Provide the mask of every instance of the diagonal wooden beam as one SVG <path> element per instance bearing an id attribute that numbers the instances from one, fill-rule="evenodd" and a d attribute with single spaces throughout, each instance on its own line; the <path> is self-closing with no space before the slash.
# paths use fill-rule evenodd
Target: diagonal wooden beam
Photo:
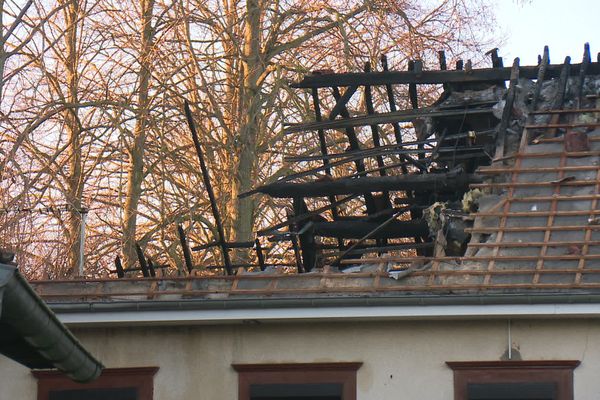
<path id="1" fill-rule="evenodd" d="M 356 92 L 358 88 L 358 85 L 348 87 L 345 91 L 344 94 L 340 96 L 337 100 L 335 105 L 330 114 L 328 118 L 330 120 L 334 120 L 337 116 L 342 114 L 345 109 L 348 102 Z"/>

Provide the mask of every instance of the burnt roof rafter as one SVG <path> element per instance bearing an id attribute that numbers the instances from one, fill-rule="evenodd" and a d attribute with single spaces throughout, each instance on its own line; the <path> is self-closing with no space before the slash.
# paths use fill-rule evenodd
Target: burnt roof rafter
<path id="1" fill-rule="evenodd" d="M 378 86 L 401 84 L 437 84 L 460 83 L 470 83 L 496 81 L 510 81 L 512 67 L 501 67 L 499 68 L 486 68 L 466 70 L 439 70 L 405 71 L 360 72 L 352 73 L 313 74 L 305 76 L 300 82 L 289 84 L 293 88 L 323 88 L 335 86 L 341 87 L 361 85 Z M 581 70 L 585 67 L 585 74 L 590 75 L 600 74 L 600 62 L 574 64 L 571 67 L 570 76 L 579 76 Z M 519 76 L 529 79 L 537 79 L 540 66 L 520 66 L 519 71 Z M 556 78 L 560 76 L 563 64 L 550 64 L 545 67 L 544 79 Z"/>

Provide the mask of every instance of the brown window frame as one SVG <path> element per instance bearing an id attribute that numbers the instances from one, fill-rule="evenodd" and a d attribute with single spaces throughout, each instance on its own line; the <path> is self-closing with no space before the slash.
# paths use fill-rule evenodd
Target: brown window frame
<path id="1" fill-rule="evenodd" d="M 540 361 L 493 361 L 481 362 L 477 361 L 457 362 L 445 362 L 454 371 L 454 400 L 467 400 L 467 388 L 469 383 L 532 383 L 551 382 L 556 384 L 557 390 L 556 400 L 573 400 L 573 371 L 581 362 L 574 360 L 563 360 L 559 361 L 547 360 Z"/>
<path id="2" fill-rule="evenodd" d="M 233 369 L 238 372 L 238 400 L 250 400 L 250 388 L 252 384 L 280 384 L 284 383 L 295 384 L 334 383 L 342 384 L 342 400 L 356 400 L 356 381 L 357 370 L 362 366 L 362 362 L 343 362 L 341 363 L 307 363 L 285 364 L 232 364 Z"/>
<path id="3" fill-rule="evenodd" d="M 139 367 L 137 368 L 111 368 L 104 369 L 99 377 L 95 380 L 85 384 L 74 382 L 63 373 L 56 371 L 32 371 L 32 373 L 38 381 L 38 400 L 48 400 L 51 392 L 59 390 L 102 389 L 129 388 L 133 388 L 137 389 L 138 395 L 138 400 L 153 400 L 154 376 L 159 368 L 157 367 Z"/>

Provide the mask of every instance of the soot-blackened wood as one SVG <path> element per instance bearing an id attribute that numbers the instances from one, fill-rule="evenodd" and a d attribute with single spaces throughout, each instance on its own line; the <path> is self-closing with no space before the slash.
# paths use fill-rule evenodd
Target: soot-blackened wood
<path id="1" fill-rule="evenodd" d="M 257 237 L 255 240 L 255 249 L 257 256 L 258 263 L 261 271 L 263 271 L 266 269 L 265 260 L 262 247 L 259 239 Z"/>
<path id="2" fill-rule="evenodd" d="M 390 110 L 392 113 L 397 111 L 393 89 L 392 84 L 385 84 Z M 399 121 L 390 121 L 393 127 L 395 139 L 397 144 L 402 144 L 403 142 L 401 130 L 400 126 Z M 409 155 L 404 155 L 406 156 L 401 156 L 402 159 L 409 162 L 420 170 L 422 171 L 427 167 L 419 162 L 415 160 Z M 384 72 L 389 72 L 389 69 L 386 55 L 382 55 L 381 60 L 382 68 Z M 401 169 L 404 174 L 408 173 L 408 169 L 407 166 L 403 166 Z"/>
<path id="3" fill-rule="evenodd" d="M 305 229 L 307 224 L 312 222 L 304 220 L 306 221 L 303 223 L 297 223 L 297 229 L 303 233 L 298 234 L 300 248 L 302 252 L 302 263 L 306 272 L 310 272 L 316 264 L 316 244 L 314 236 L 311 231 L 311 229 Z M 294 216 L 299 217 L 308 213 L 308 209 L 302 197 L 294 197 L 293 202 Z"/>
<path id="4" fill-rule="evenodd" d="M 506 133 L 511 117 L 516 93 L 519 76 L 519 58 L 515 58 L 513 64 L 511 77 L 508 91 L 499 127 L 497 140 L 496 141 L 496 146 L 495 159 L 503 158 L 506 139 Z"/>
<path id="5" fill-rule="evenodd" d="M 556 110 L 561 109 L 564 103 L 567 85 L 569 76 L 570 76 L 571 66 L 570 62 L 571 60 L 569 56 L 567 56 L 564 61 L 558 83 L 558 87 L 552 109 Z M 553 128 L 545 131 L 545 137 L 550 138 L 555 137 L 558 130 L 557 128 Z M 553 114 L 550 120 L 550 125 L 554 125 L 558 123 L 560 118 L 560 114 L 556 113 L 558 114 Z"/>
<path id="6" fill-rule="evenodd" d="M 144 277 L 149 277 L 150 275 L 149 273 L 147 264 L 146 259 L 142 250 L 139 244 L 137 243 L 136 242 L 135 247 L 135 248 L 138 259 L 139 265 L 140 263 L 140 268 Z"/>
<path id="7" fill-rule="evenodd" d="M 446 58 L 445 51 L 438 51 L 438 53 L 439 69 L 443 71 L 447 70 L 447 63 Z M 443 83 L 443 89 L 445 93 L 449 88 L 449 87 L 448 83 Z"/>
<path id="8" fill-rule="evenodd" d="M 116 256 L 115 261 L 115 265 L 116 271 L 118 278 L 124 278 L 125 274 L 120 257 L 118 256 Z"/>
<path id="9" fill-rule="evenodd" d="M 345 109 L 347 109 L 346 105 L 351 98 L 357 90 L 359 86 L 355 85 L 347 88 L 343 95 L 338 98 L 336 96 L 336 103 L 330 114 L 328 118 L 330 120 L 334 120 L 337 116 L 342 114 Z"/>
<path id="10" fill-rule="evenodd" d="M 318 123 L 322 121 L 322 117 L 318 92 L 318 88 L 312 88 L 312 94 L 313 106 L 315 115 L 315 119 Z M 321 155 L 326 156 L 328 153 L 326 140 L 324 131 L 322 128 L 317 130 L 319 142 L 319 146 L 321 153 Z M 329 168 L 325 168 L 325 173 L 331 177 L 331 171 Z M 326 167 L 329 160 L 324 159 L 323 163 Z"/>
<path id="11" fill-rule="evenodd" d="M 438 51 L 438 56 L 439 66 L 440 70 L 447 70 L 447 65 L 445 51 L 441 50 L 443 51 Z"/>
<path id="12" fill-rule="evenodd" d="M 300 253 L 300 249 L 298 245 L 298 239 L 296 233 L 298 229 L 296 223 L 290 223 L 288 224 L 290 231 L 289 235 L 289 239 L 291 242 L 294 253 L 295 261 L 298 273 L 304 273 L 305 271 L 302 261 Z M 292 219 L 293 217 L 291 213 L 287 213 L 288 221 Z"/>
<path id="13" fill-rule="evenodd" d="M 284 133 L 288 134 L 292 133 L 308 131 L 315 131 L 319 129 L 346 129 L 361 126 L 366 126 L 374 124 L 380 124 L 406 122 L 411 122 L 417 118 L 425 118 L 429 117 L 433 118 L 457 116 L 462 116 L 478 114 L 491 114 L 491 108 L 471 109 L 440 110 L 436 108 L 423 108 L 416 110 L 404 110 L 385 113 L 380 113 L 373 115 L 365 115 L 349 118 L 340 119 L 333 121 L 312 122 L 295 124 L 291 124 L 284 128 Z"/>
<path id="14" fill-rule="evenodd" d="M 247 248 L 245 249 L 253 248 L 255 242 L 251 241 L 244 241 L 242 242 L 228 242 L 224 244 L 226 248 L 230 249 L 241 248 Z M 213 241 L 205 244 L 199 245 L 192 247 L 192 251 L 199 251 L 208 249 L 219 245 L 220 247 L 221 243 L 217 241 Z"/>
<path id="15" fill-rule="evenodd" d="M 365 103 L 368 115 L 374 115 L 375 111 L 373 101 L 371 87 L 367 85 L 364 87 L 365 93 Z M 379 129 L 378 125 L 374 124 L 370 126 L 372 135 L 373 142 L 374 148 L 379 148 L 381 144 L 380 142 Z M 387 176 L 386 167 L 382 155 L 376 156 L 378 168 L 377 168 L 381 176 Z M 371 66 L 370 62 L 366 62 L 363 70 L 367 73 L 371 72 Z M 386 199 L 389 199 L 389 194 L 387 191 L 382 194 Z M 402 163 L 400 167 L 406 169 L 405 163 Z M 379 244 L 383 245 L 386 242 L 382 240 Z M 344 247 L 340 246 L 340 250 Z M 341 239 L 339 242 L 341 243 Z"/>
<path id="16" fill-rule="evenodd" d="M 373 238 L 375 238 L 378 233 L 383 231 L 396 220 L 396 218 L 407 210 L 398 210 L 394 214 L 364 235 L 341 254 L 332 262 L 332 265 L 338 265 L 341 259 L 342 259 L 353 250 L 358 246 L 359 246 L 367 240 Z M 388 242 L 380 242 L 388 239 L 377 239 L 378 246 L 384 245 Z"/>
<path id="17" fill-rule="evenodd" d="M 374 246 L 367 244 L 359 245 L 350 251 L 346 253 L 346 255 L 359 254 L 371 253 L 378 252 L 388 252 L 400 250 L 427 249 L 431 248 L 435 245 L 431 242 L 426 243 L 417 243 L 395 244 L 391 244 L 384 246 Z M 325 258 L 339 257 L 343 252 L 330 252 L 322 255 Z"/>
<path id="18" fill-rule="evenodd" d="M 148 270 L 151 278 L 152 277 L 156 277 L 156 274 L 153 263 L 150 258 L 149 256 L 147 259 Z"/>
<path id="19" fill-rule="evenodd" d="M 374 115 L 375 111 L 373 101 L 371 87 L 367 85 L 364 87 L 365 95 L 365 104 L 368 115 Z M 373 144 L 375 148 L 379 148 L 381 146 L 378 125 L 374 124 L 375 125 L 370 125 L 372 136 Z M 381 176 L 385 176 L 386 172 L 384 168 L 385 164 L 382 155 L 376 155 L 377 165 L 381 168 L 380 173 Z M 365 72 L 371 72 L 371 66 L 370 62 L 366 62 L 364 68 Z"/>
<path id="20" fill-rule="evenodd" d="M 412 220 L 408 221 L 393 221 L 389 223 L 375 233 L 371 233 L 381 225 L 381 223 L 361 221 L 347 221 L 317 222 L 313 223 L 313 231 L 315 235 L 325 237 L 342 237 L 348 239 L 359 239 L 370 233 L 372 239 L 383 239 L 402 238 L 420 236 L 426 236 L 429 231 L 427 222 L 423 220 Z"/>
<path id="21" fill-rule="evenodd" d="M 548 67 L 550 61 L 549 56 L 549 50 L 548 46 L 544 46 L 543 55 L 540 61 L 537 78 L 537 81 L 531 106 L 531 110 L 534 111 L 537 109 L 537 105 L 540 95 L 542 87 L 543 82 L 546 77 L 546 71 Z"/>
<path id="22" fill-rule="evenodd" d="M 413 110 L 417 110 L 419 108 L 417 88 L 416 82 L 409 84 L 409 99 Z M 421 60 L 417 61 L 409 60 L 408 65 L 408 71 L 417 73 L 420 77 L 423 65 Z M 423 163 L 425 158 L 424 143 L 417 144 L 418 154 L 418 160 Z M 413 220 L 422 216 L 422 212 L 419 210 L 411 210 L 410 213 L 411 219 Z M 427 138 L 422 136 L 420 131 L 417 131 L 417 140 L 420 141 Z M 423 240 L 418 236 L 414 238 L 415 241 L 420 243 Z M 412 197 L 413 193 L 411 191 L 407 191 L 406 193 L 408 197 Z M 426 172 L 421 170 L 420 172 Z M 431 163 L 431 157 L 430 160 Z"/>
<path id="23" fill-rule="evenodd" d="M 413 110 L 414 109 L 418 109 L 418 100 L 417 87 L 416 83 L 410 83 L 409 86 L 409 99 Z M 419 72 L 422 72 L 422 62 L 413 60 L 409 60 L 408 63 L 408 71 L 415 71 L 415 68 L 418 62 L 421 67 L 421 68 Z"/>
<path id="24" fill-rule="evenodd" d="M 407 71 L 393 71 L 373 72 L 367 75 L 363 72 L 357 73 L 351 73 L 320 75 L 306 75 L 302 81 L 291 86 L 297 88 L 322 88 L 334 86 L 345 86 L 362 85 L 379 86 L 414 83 L 421 84 L 466 83 L 502 81 L 510 80 L 511 67 L 485 68 L 472 70 L 469 74 L 461 70 L 431 71 L 424 71 L 420 74 Z M 538 74 L 538 66 L 523 66 L 521 70 L 521 77 L 529 79 L 536 79 Z M 559 77 L 562 69 L 562 64 L 548 65 L 547 72 L 547 79 Z M 588 74 L 600 74 L 600 60 L 589 65 Z M 578 76 L 581 64 L 573 64 L 570 75 Z"/>
<path id="25" fill-rule="evenodd" d="M 287 226 L 291 223 L 299 223 L 309 218 L 320 214 L 328 210 L 343 204 L 359 196 L 358 194 L 351 194 L 353 195 L 346 196 L 338 200 L 334 203 L 324 206 L 309 212 L 300 216 L 289 216 L 287 221 L 282 222 L 274 225 L 268 228 L 257 231 L 258 236 L 270 235 L 274 233 L 274 231 L 285 226 Z"/>
<path id="26" fill-rule="evenodd" d="M 344 178 L 326 182 L 317 181 L 306 183 L 274 183 L 256 189 L 260 192 L 278 198 L 309 197 L 324 197 L 330 195 L 338 195 L 360 193 L 367 191 L 371 192 L 384 191 L 430 190 L 441 191 L 454 189 L 463 191 L 471 183 L 481 182 L 480 178 L 474 175 L 454 172 L 447 173 L 413 174 L 396 176 L 374 177 L 367 177 L 355 179 Z"/>
<path id="27" fill-rule="evenodd" d="M 177 227 L 178 234 L 184 257 L 184 260 L 188 273 L 191 273 L 193 269 L 192 259 L 190 250 L 184 230 L 182 226 L 178 224 Z"/>
<path id="28" fill-rule="evenodd" d="M 485 53 L 487 54 L 485 55 L 489 55 L 491 58 L 493 68 L 503 68 L 503 60 L 501 56 L 500 58 L 498 54 L 499 48 L 495 48 Z"/>
<path id="29" fill-rule="evenodd" d="M 374 149 L 372 148 L 354 152 L 332 153 L 325 156 L 289 156 L 284 158 L 284 161 L 289 162 L 301 162 L 322 160 L 343 159 L 354 156 L 360 156 L 365 158 L 377 156 L 380 152 L 389 151 L 398 151 L 400 155 L 404 152 L 413 154 L 414 150 L 404 149 L 405 147 L 414 146 L 421 144 L 430 144 L 439 142 L 440 139 L 434 138 L 420 141 L 415 141 L 405 142 L 400 145 L 395 144 L 379 146 L 380 147 Z M 460 139 L 468 137 L 468 133 L 461 133 L 463 134 L 446 135 L 445 141 Z M 488 135 L 495 133 L 495 130 L 487 130 L 489 131 L 476 132 L 477 136 L 481 135 L 484 133 Z M 391 152 L 388 154 L 397 154 Z"/>
<path id="30" fill-rule="evenodd" d="M 228 275 L 232 275 L 233 271 L 231 267 L 231 262 L 227 248 L 225 245 L 226 240 L 223 227 L 222 222 L 212 187 L 210 180 L 210 176 L 204 158 L 191 110 L 187 101 L 184 104 L 185 113 L 192 136 L 195 148 L 199 161 L 203 179 L 209 198 L 212 212 L 219 237 L 218 240 L 221 247 L 223 260 L 225 265 L 225 269 Z"/>
<path id="31" fill-rule="evenodd" d="M 390 112 L 396 112 L 397 110 L 393 88 L 391 84 L 385 84 L 389 104 Z M 400 125 L 398 121 L 392 121 L 392 124 L 397 145 L 403 142 Z M 384 73 L 388 73 L 389 69 L 388 62 L 386 55 L 381 55 L 381 62 Z M 373 74 L 370 71 L 369 75 Z M 406 171 L 403 172 L 406 173 Z"/>
<path id="32" fill-rule="evenodd" d="M 322 121 L 322 116 L 321 112 L 319 96 L 317 87 L 311 90 L 312 94 L 313 106 L 315 114 L 315 119 L 318 123 Z M 325 133 L 323 129 L 319 129 L 318 131 L 319 146 L 321 154 L 324 157 L 328 155 L 327 142 L 326 143 Z M 336 205 L 335 207 L 336 200 L 335 196 L 330 196 L 329 200 L 332 205 L 331 210 L 333 218 L 336 219 L 338 216 L 338 211 Z M 325 167 L 325 172 L 328 177 L 332 175 L 330 167 L 328 169 L 329 160 L 323 157 L 323 167 Z"/>
<path id="33" fill-rule="evenodd" d="M 355 131 L 353 127 L 346 127 L 345 130 L 350 146 L 350 150 L 355 151 L 360 150 L 360 145 Z M 364 192 L 363 194 L 365 201 L 365 205 L 368 213 L 372 213 L 376 212 L 375 206 L 370 192 Z M 358 158 L 355 162 L 357 172 L 365 172 L 364 160 Z M 350 119 L 350 115 L 345 105 L 345 103 L 341 108 L 340 113 L 344 120 Z M 332 87 L 333 95 L 337 102 L 339 102 L 341 97 L 338 87 Z"/>
<path id="34" fill-rule="evenodd" d="M 576 89 L 576 94 L 575 98 L 577 103 L 576 108 L 578 108 L 581 103 L 583 86 L 587 70 L 591 62 L 591 58 L 590 49 L 589 43 L 584 43 L 584 52 L 580 70 L 579 73 L 578 81 Z"/>

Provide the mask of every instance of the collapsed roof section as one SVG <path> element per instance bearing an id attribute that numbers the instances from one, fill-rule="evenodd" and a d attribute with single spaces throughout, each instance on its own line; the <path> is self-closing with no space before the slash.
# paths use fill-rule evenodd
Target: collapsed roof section
<path id="1" fill-rule="evenodd" d="M 260 231 L 259 235 L 273 235 L 274 240 L 298 241 L 301 257 L 296 256 L 298 271 L 309 271 L 322 265 L 332 265 L 341 269 L 360 264 L 393 261 L 399 269 L 410 268 L 415 262 L 424 263 L 433 258 L 460 257 L 465 261 L 474 257 L 474 249 L 465 255 L 466 247 L 485 247 L 482 243 L 470 245 L 471 233 L 479 233 L 471 226 L 480 197 L 490 192 L 513 188 L 505 183 L 491 183 L 482 181 L 496 171 L 495 181 L 506 179 L 525 179 L 523 175 L 511 178 L 512 168 L 499 169 L 498 165 L 513 164 L 525 152 L 540 130 L 547 130 L 544 136 L 555 136 L 565 129 L 594 127 L 595 114 L 588 109 L 595 107 L 595 99 L 589 98 L 598 94 L 600 63 L 591 61 L 587 43 L 582 62 L 571 66 L 569 57 L 560 65 L 550 64 L 547 47 L 537 66 L 521 67 L 517 58 L 511 68 L 506 68 L 495 50 L 491 52 L 493 68 L 475 69 L 459 60 L 454 71 L 447 70 L 444 53 L 440 52 L 440 71 L 424 71 L 420 61 L 411 62 L 407 72 L 388 71 L 386 59 L 382 58 L 382 72 L 373 72 L 367 63 L 364 73 L 335 74 L 330 71 L 317 71 L 292 87 L 311 91 L 315 114 L 315 121 L 287 125 L 285 132 L 291 135 L 313 133 L 319 153 L 286 158 L 302 170 L 245 194 L 261 193 L 291 200 L 293 213 L 285 223 Z M 421 106 L 418 85 L 441 85 L 442 95 L 429 105 Z M 397 99 L 397 87 L 407 85 L 408 100 L 402 102 Z M 348 147 L 342 152 L 331 152 L 342 136 Z M 572 123 L 580 114 L 585 115 L 585 123 Z M 564 166 L 561 156 L 550 161 Z M 398 110 L 397 104 L 407 104 L 410 109 Z M 558 219 L 552 218 L 545 225 L 554 226 Z M 322 110 L 322 104 L 331 104 L 327 113 Z M 321 206 L 311 210 L 306 202 Z M 505 226 L 499 225 L 494 232 L 499 233 Z M 541 240 L 549 241 L 551 235 L 546 234 Z M 490 256 L 504 253 L 495 249 Z M 548 257 L 545 250 L 536 256 Z M 577 113 L 579 107 L 589 110 Z M 377 112 L 376 105 L 386 110 Z"/>
<path id="2" fill-rule="evenodd" d="M 581 63 L 572 65 L 568 56 L 562 64 L 551 64 L 547 47 L 536 66 L 520 66 L 517 58 L 511 67 L 505 67 L 495 48 L 490 54 L 493 68 L 473 69 L 470 62 L 457 62 L 455 70 L 448 70 L 443 51 L 439 55 L 439 70 L 427 71 L 419 60 L 409 62 L 408 71 L 390 71 L 383 56 L 380 71 L 372 71 L 371 65 L 365 64 L 365 72 L 336 74 L 331 71 L 316 71 L 292 86 L 312 96 L 314 120 L 286 125 L 283 133 L 314 141 L 307 153 L 285 158 L 295 172 L 240 196 L 262 193 L 275 198 L 289 199 L 287 220 L 257 232 L 255 242 L 227 243 L 222 233 L 213 242 L 189 248 L 182 227 L 178 229 L 188 271 L 193 275 L 191 252 L 220 246 L 224 265 L 214 265 L 230 276 L 238 269 L 261 269 L 288 266 L 299 272 L 342 271 L 366 271 L 403 278 L 410 288 L 423 290 L 470 289 L 521 284 L 525 288 L 578 286 L 592 282 L 594 271 L 587 270 L 596 258 L 595 228 L 598 185 L 595 139 L 600 117 L 600 57 L 593 63 L 587 43 Z M 217 225 L 220 221 L 190 111 L 186 111 Z M 230 248 L 255 247 L 257 262 L 234 265 L 227 255 Z M 148 278 L 155 271 L 138 248 L 141 269 Z M 282 246 L 292 251 L 283 258 L 272 250 Z M 120 278 L 126 273 L 116 265 Z"/>

